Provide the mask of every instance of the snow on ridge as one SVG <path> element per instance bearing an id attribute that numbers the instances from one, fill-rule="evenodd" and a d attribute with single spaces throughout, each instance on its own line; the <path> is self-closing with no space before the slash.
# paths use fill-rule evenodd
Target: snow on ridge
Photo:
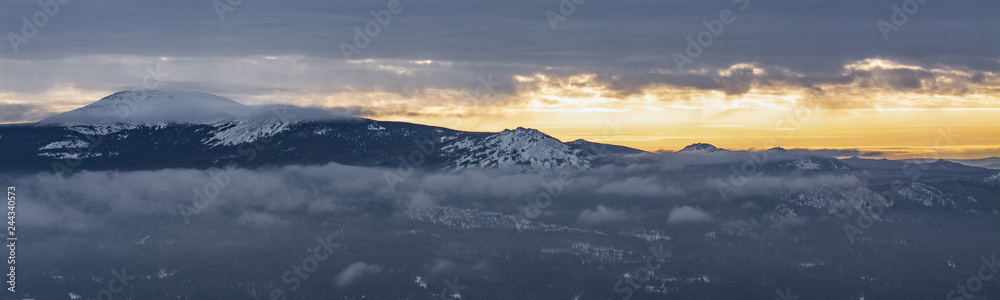
<path id="1" fill-rule="evenodd" d="M 603 235 L 608 235 L 601 231 L 550 224 L 534 221 L 511 215 L 490 211 L 441 206 L 432 206 L 414 209 L 406 215 L 410 221 L 425 222 L 455 229 L 506 229 L 519 231 L 523 230 L 549 232 L 580 233 Z"/>
<path id="2" fill-rule="evenodd" d="M 127 130 L 132 130 L 143 126 L 142 124 L 134 123 L 112 123 L 106 124 L 78 125 L 68 126 L 67 129 L 86 135 L 105 135 Z"/>
<path id="3" fill-rule="evenodd" d="M 80 111 L 94 111 L 120 113 L 126 115 L 131 111 L 146 106 L 167 104 L 171 102 L 178 102 L 188 104 L 197 102 L 218 103 L 228 105 L 241 106 L 241 104 L 225 98 L 205 93 L 191 92 L 167 92 L 154 90 L 144 91 L 131 90 L 118 92 L 81 108 Z"/>
<path id="4" fill-rule="evenodd" d="M 97 153 L 75 152 L 45 152 L 37 154 L 38 156 L 55 158 L 56 159 L 79 159 L 95 157 L 100 157 L 104 155 L 101 153 Z"/>
<path id="5" fill-rule="evenodd" d="M 50 143 L 38 149 L 39 150 L 62 149 L 74 149 L 85 148 L 90 145 L 88 142 L 80 140 L 67 140 L 65 141 L 59 141 Z"/>
<path id="6" fill-rule="evenodd" d="M 52 123 L 74 125 L 118 123 L 199 122 L 208 122 L 243 115 L 250 108 L 232 100 L 210 94 L 195 92 L 167 92 L 151 90 L 144 91 L 121 91 L 105 97 L 86 106 L 41 120 L 40 123 Z"/>
<path id="7" fill-rule="evenodd" d="M 800 158 L 787 165 L 789 166 L 794 164 L 797 169 L 802 170 L 816 170 L 820 169 L 820 165 L 817 163 L 808 158 Z"/>
<path id="8" fill-rule="evenodd" d="M 573 150 L 567 145 L 534 129 L 519 128 L 512 130 L 505 130 L 501 132 L 489 135 L 484 138 L 467 136 L 442 147 L 443 152 L 458 155 L 449 168 L 459 170 L 469 168 L 495 167 L 499 168 L 514 167 L 520 167 L 542 173 L 551 172 L 557 169 L 576 168 L 590 168 L 590 162 L 586 159 L 578 156 L 579 151 Z"/>
<path id="9" fill-rule="evenodd" d="M 789 195 L 782 197 L 784 201 L 801 206 L 814 208 L 832 215 L 843 214 L 850 214 L 859 211 L 866 211 L 876 206 L 887 207 L 894 206 L 892 201 L 863 186 L 849 186 L 820 186 L 811 188 L 803 192 L 793 196 Z M 879 220 L 879 215 L 874 217 Z"/>
<path id="10" fill-rule="evenodd" d="M 942 191 L 935 188 L 919 182 L 912 182 L 910 185 L 897 191 L 900 196 L 928 207 L 937 205 L 946 206 L 951 202 Z M 951 204 L 954 205 L 953 201 Z"/>
<path id="11" fill-rule="evenodd" d="M 1000 173 L 995 174 L 983 180 L 985 181 L 983 182 L 995 185 L 1000 185 Z"/>
<path id="12" fill-rule="evenodd" d="M 221 146 L 231 146 L 246 143 L 251 143 L 262 138 L 267 138 L 289 129 L 292 123 L 284 122 L 265 122 L 241 120 L 228 120 L 209 124 L 216 128 L 210 132 L 213 136 L 201 142 L 212 147 Z"/>

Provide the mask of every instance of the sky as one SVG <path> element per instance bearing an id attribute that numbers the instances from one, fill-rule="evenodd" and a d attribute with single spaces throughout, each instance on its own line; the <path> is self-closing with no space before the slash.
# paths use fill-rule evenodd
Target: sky
<path id="1" fill-rule="evenodd" d="M 321 108 L 381 120 L 412 122 L 472 131 L 494 131 L 519 127 L 535 128 L 564 141 L 579 139 L 624 145 L 650 151 L 675 150 L 699 141 L 730 149 L 793 148 L 820 149 L 855 149 L 881 153 L 892 158 L 967 158 L 1000 156 L 1000 11 L 1000 2 L 993 0 L 874 0 L 772 1 L 742 0 L 660 1 L 543 0 L 467 1 L 411 0 L 340 1 L 198 0 L 150 1 L 0 0 L 0 29 L 6 38 L 0 45 L 0 123 L 29 122 L 83 106 L 120 90 L 151 89 L 208 92 L 248 104 L 279 103 Z"/>

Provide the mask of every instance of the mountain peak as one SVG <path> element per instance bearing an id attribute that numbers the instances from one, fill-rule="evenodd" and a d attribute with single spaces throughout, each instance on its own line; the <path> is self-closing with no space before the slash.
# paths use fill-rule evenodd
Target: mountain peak
<path id="1" fill-rule="evenodd" d="M 503 168 L 514 167 L 541 173 L 551 173 L 558 169 L 573 169 L 590 167 L 590 163 L 588 159 L 578 156 L 578 151 L 572 149 L 567 145 L 552 137 L 537 130 L 520 127 L 513 130 L 506 129 L 498 133 L 489 133 L 473 135 L 468 135 L 443 148 L 442 151 L 456 157 L 449 169 L 464 169 L 472 167 L 494 167 Z"/>
<path id="2" fill-rule="evenodd" d="M 322 110 L 284 105 L 245 105 L 227 98 L 205 93 L 185 91 L 180 92 L 151 90 L 128 90 L 114 93 L 86 106 L 41 120 L 40 123 L 85 124 L 106 123 L 210 123 L 225 120 L 245 119 L 260 120 L 275 119 L 276 110 L 283 111 L 277 119 L 286 120 L 292 117 L 299 119 L 315 119 L 334 118 L 335 116 Z"/>
<path id="3" fill-rule="evenodd" d="M 706 152 L 708 153 L 720 151 L 726 151 L 718 148 L 713 145 L 705 143 L 696 143 L 685 147 L 677 152 Z"/>
<path id="4" fill-rule="evenodd" d="M 513 133 L 532 134 L 545 134 L 540 131 L 535 129 L 530 128 L 518 127 L 517 128 L 512 130 L 510 129 L 505 129 L 500 133 Z"/>
<path id="5" fill-rule="evenodd" d="M 230 99 L 200 92 L 170 92 L 154 90 L 128 90 L 114 93 L 88 105 L 68 112 L 44 119 L 41 123 L 80 123 L 139 122 L 146 123 L 169 122 L 187 122 L 214 121 L 234 116 L 245 109 L 244 105 Z"/>

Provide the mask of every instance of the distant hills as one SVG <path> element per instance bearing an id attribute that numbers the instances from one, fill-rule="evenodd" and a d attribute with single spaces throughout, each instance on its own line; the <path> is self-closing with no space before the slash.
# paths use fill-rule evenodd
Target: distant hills
<path id="1" fill-rule="evenodd" d="M 296 164 L 315 164 L 336 163 L 362 166 L 433 170 L 459 170 L 471 168 L 511 168 L 534 173 L 553 173 L 563 169 L 580 169 L 624 162 L 621 157 L 661 155 L 627 147 L 579 140 L 563 142 L 537 130 L 518 127 L 498 132 L 468 132 L 439 127 L 399 122 L 384 122 L 363 118 L 338 115 L 323 110 L 285 105 L 244 105 L 226 98 L 198 92 L 122 91 L 75 110 L 47 118 L 37 123 L 2 125 L 0 129 L 2 167 L 13 171 L 187 168 L 204 168 L 230 166 L 254 167 Z M 830 157 L 775 148 L 767 151 L 772 157 L 787 160 L 783 165 L 803 169 L 866 167 L 888 164 L 901 164 L 907 161 L 886 162 L 858 159 L 845 160 L 843 164 Z M 696 161 L 712 162 L 711 157 L 737 154 L 707 143 L 696 143 L 681 149 L 677 154 L 711 156 Z M 962 164 L 948 165 L 940 162 L 914 161 L 907 162 L 930 163 L 936 168 L 956 168 L 968 166 L 1000 169 L 1000 157 L 972 160 L 948 160 Z"/>

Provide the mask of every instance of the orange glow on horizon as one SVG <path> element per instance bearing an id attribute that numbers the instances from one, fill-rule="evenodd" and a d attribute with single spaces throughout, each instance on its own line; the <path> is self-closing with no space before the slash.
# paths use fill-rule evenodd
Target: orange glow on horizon
<path id="1" fill-rule="evenodd" d="M 1000 155 L 1000 75 L 939 67 L 920 67 L 878 58 L 871 58 L 844 65 L 845 76 L 855 72 L 873 73 L 895 70 L 920 70 L 927 74 L 916 87 L 899 87 L 879 76 L 859 77 L 851 82 L 821 83 L 809 88 L 782 81 L 762 81 L 737 77 L 748 72 L 754 76 L 775 72 L 791 78 L 804 75 L 786 70 L 760 67 L 753 64 L 737 64 L 725 69 L 696 71 L 732 86 L 717 89 L 699 88 L 658 83 L 625 92 L 598 75 L 586 73 L 561 76 L 539 73 L 515 75 L 500 81 L 508 85 L 503 93 L 476 96 L 469 89 L 429 88 L 400 92 L 378 88 L 351 88 L 334 90 L 280 89 L 261 94 L 219 94 L 246 104 L 282 103 L 302 106 L 357 109 L 371 119 L 410 122 L 473 131 L 500 131 L 508 128 L 525 127 L 537 129 L 563 141 L 582 139 L 594 142 L 623 145 L 648 151 L 673 151 L 694 143 L 710 143 L 722 148 L 738 150 L 763 148 L 770 137 L 778 147 L 808 149 L 856 149 L 868 152 L 881 152 L 887 158 L 914 158 L 931 153 L 947 158 L 976 158 Z M 53 111 L 64 111 L 90 103 L 115 91 L 82 90 L 73 86 L 60 86 L 36 95 L 0 93 L 0 103 L 19 103 L 21 99 L 32 97 Z M 369 60 L 357 64 L 399 72 L 399 76 L 414 73 L 407 68 L 429 64 L 448 66 L 448 62 L 422 61 L 400 63 Z M 942 143 L 942 132 L 947 133 L 946 143 Z"/>

